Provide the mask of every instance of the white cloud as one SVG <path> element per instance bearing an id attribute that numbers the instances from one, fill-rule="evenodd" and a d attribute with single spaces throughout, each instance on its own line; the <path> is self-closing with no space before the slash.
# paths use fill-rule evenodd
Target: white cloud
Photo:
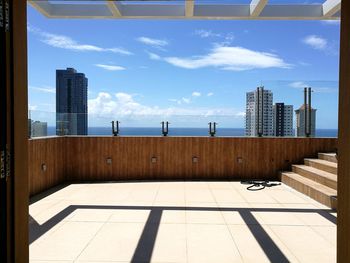
<path id="1" fill-rule="evenodd" d="M 229 42 L 233 41 L 235 37 L 233 33 L 231 32 L 229 32 L 225 34 L 216 33 L 211 30 L 199 29 L 200 30 L 195 30 L 194 34 L 197 35 L 202 38 L 222 38 Z"/>
<path id="2" fill-rule="evenodd" d="M 340 25 L 340 20 L 322 20 L 321 23 L 327 25 Z"/>
<path id="3" fill-rule="evenodd" d="M 183 97 L 180 99 L 169 99 L 169 101 L 174 102 L 180 105 L 183 104 L 189 104 L 191 103 L 191 99 L 189 98 Z"/>
<path id="4" fill-rule="evenodd" d="M 228 33 L 227 35 L 226 33 L 225 39 L 228 41 L 232 41 L 236 38 L 235 37 L 233 33 Z"/>
<path id="5" fill-rule="evenodd" d="M 116 53 L 118 53 L 124 55 L 133 55 L 133 53 L 123 48 L 119 47 L 117 48 L 109 48 L 105 49 L 107 48 L 102 49 L 102 51 L 110 51 Z"/>
<path id="6" fill-rule="evenodd" d="M 28 106 L 28 110 L 31 111 L 35 111 L 37 109 L 37 105 L 33 105 L 29 104 Z"/>
<path id="7" fill-rule="evenodd" d="M 319 50 L 325 50 L 327 48 L 328 42 L 327 40 L 319 36 L 313 35 L 309 35 L 302 40 L 304 44 L 308 45 L 314 49 Z"/>
<path id="8" fill-rule="evenodd" d="M 106 92 L 100 92 L 97 97 L 88 101 L 89 111 L 89 115 L 112 119 L 115 118 L 132 118 L 146 116 L 158 116 L 157 119 L 161 116 L 178 116 L 176 115 L 185 116 L 226 116 L 230 118 L 234 118 L 236 117 L 241 118 L 244 113 L 231 108 L 213 108 L 209 109 L 205 108 L 185 108 L 175 107 L 161 108 L 155 105 L 154 107 L 143 105 L 135 100 L 133 95 L 121 92 L 115 94 L 114 96 Z M 173 99 L 172 101 L 177 101 Z"/>
<path id="9" fill-rule="evenodd" d="M 87 52 L 108 52 L 117 53 L 123 55 L 132 55 L 131 52 L 121 47 L 105 48 L 94 45 L 88 44 L 81 44 L 76 41 L 70 37 L 63 35 L 54 34 L 46 32 L 32 26 L 28 26 L 28 32 L 30 32 L 38 35 L 41 37 L 41 41 L 46 44 L 53 47 L 70 50 L 74 51 Z"/>
<path id="10" fill-rule="evenodd" d="M 312 86 L 312 92 L 313 91 L 319 93 L 330 93 L 337 92 L 337 89 L 328 87 L 322 87 Z M 306 87 L 311 87 L 309 84 L 301 81 L 297 81 L 289 84 L 290 87 L 298 89 L 304 89 Z"/>
<path id="11" fill-rule="evenodd" d="M 309 87 L 308 84 L 305 83 L 300 81 L 295 81 L 297 82 L 293 82 L 289 84 L 290 87 L 297 88 L 302 88 Z"/>
<path id="12" fill-rule="evenodd" d="M 298 64 L 300 64 L 302 66 L 311 66 L 311 64 L 307 62 L 301 61 L 299 61 Z"/>
<path id="13" fill-rule="evenodd" d="M 201 95 L 201 93 L 197 91 L 193 91 L 195 92 L 192 92 L 191 97 L 183 97 L 180 99 L 169 99 L 169 101 L 174 102 L 180 105 L 183 104 L 189 104 L 191 103 L 193 98 L 200 97 Z"/>
<path id="14" fill-rule="evenodd" d="M 192 101 L 188 98 L 183 97 L 182 99 L 182 103 L 183 102 L 187 104 L 188 104 Z"/>
<path id="15" fill-rule="evenodd" d="M 52 94 L 56 93 L 56 89 L 52 87 L 48 86 L 38 87 L 33 86 L 29 86 L 29 89 L 39 92 L 46 93 L 54 93 Z"/>
<path id="16" fill-rule="evenodd" d="M 99 67 L 109 71 L 120 71 L 125 70 L 125 68 L 121 66 L 111 65 L 99 64 L 95 64 L 96 67 Z"/>
<path id="17" fill-rule="evenodd" d="M 174 102 L 178 104 L 181 104 L 181 100 L 175 99 L 169 99 L 170 102 Z"/>
<path id="18" fill-rule="evenodd" d="M 210 93 L 207 93 L 208 98 L 209 97 L 214 95 L 214 93 L 212 92 L 208 92 Z"/>
<path id="19" fill-rule="evenodd" d="M 137 40 L 138 41 L 144 44 L 155 47 L 163 47 L 169 44 L 168 41 L 165 40 L 155 39 L 147 37 L 141 37 L 137 38 Z"/>
<path id="20" fill-rule="evenodd" d="M 220 37 L 222 35 L 220 34 L 212 32 L 214 31 L 209 30 L 199 29 L 200 30 L 195 30 L 194 34 L 197 35 L 202 38 L 216 37 Z"/>
<path id="21" fill-rule="evenodd" d="M 217 46 L 211 50 L 209 54 L 201 56 L 195 56 L 187 58 L 175 57 L 167 57 L 162 59 L 173 66 L 189 69 L 196 69 L 206 67 L 217 67 L 224 70 L 240 71 L 261 68 L 289 68 L 292 66 L 286 63 L 280 58 L 277 55 L 269 53 L 251 50 L 241 47 Z"/>
<path id="22" fill-rule="evenodd" d="M 337 89 L 328 87 L 314 87 L 311 89 L 315 92 L 320 93 L 332 93 L 337 92 Z"/>
<path id="23" fill-rule="evenodd" d="M 213 38 L 220 39 L 213 45 L 225 46 L 229 46 L 235 38 L 234 34 L 232 32 L 224 33 L 218 33 L 211 31 L 213 30 L 198 29 L 200 30 L 195 30 L 194 34 L 197 35 L 202 38 Z"/>
<path id="24" fill-rule="evenodd" d="M 149 58 L 152 60 L 161 60 L 161 57 L 158 55 L 154 53 L 148 52 Z"/>

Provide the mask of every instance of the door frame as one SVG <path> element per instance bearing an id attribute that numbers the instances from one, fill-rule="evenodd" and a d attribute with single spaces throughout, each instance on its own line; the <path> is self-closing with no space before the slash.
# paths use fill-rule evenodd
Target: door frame
<path id="1" fill-rule="evenodd" d="M 7 198 L 8 213 L 7 220 L 8 227 L 6 232 L 10 234 L 7 239 L 8 255 L 7 262 L 29 262 L 28 233 L 28 170 L 28 159 L 27 118 L 28 114 L 27 85 L 27 0 L 1 0 L 10 3 L 10 52 L 6 59 L 9 72 L 6 76 L 7 85 L 10 94 L 7 94 L 7 106 L 6 111 L 8 119 L 6 123 L 8 123 L 6 141 L 10 151 L 10 175 L 6 180 Z M 337 258 L 337 262 L 350 262 L 350 188 L 350 72 L 350 1 L 342 0 L 342 6 L 341 17 L 340 60 L 339 103 L 339 134 L 338 191 Z M 2 64 L 4 58 L 0 58 Z"/>
<path id="2" fill-rule="evenodd" d="M 4 158 L 3 163 L 5 178 L 1 179 L 1 190 L 5 190 L 1 195 L 1 214 L 5 214 L 2 218 L 2 227 L 6 227 L 6 232 L 2 228 L 1 244 L 6 243 L 1 249 L 1 262 L 29 262 L 28 223 L 29 208 L 28 179 L 28 101 L 27 90 L 28 88 L 27 77 L 27 0 L 1 0 L 4 13 L 0 40 L 1 51 L 1 72 L 0 88 L 1 104 L 0 108 L 1 112 L 0 119 L 1 117 L 1 148 Z"/>

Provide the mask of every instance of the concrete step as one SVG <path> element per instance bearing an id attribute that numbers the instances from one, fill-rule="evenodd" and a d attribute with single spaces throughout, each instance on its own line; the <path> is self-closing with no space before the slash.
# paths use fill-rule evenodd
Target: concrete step
<path id="1" fill-rule="evenodd" d="M 317 169 L 337 175 L 337 163 L 331 162 L 325 160 L 317 159 L 304 159 L 304 161 L 305 165 L 313 167 Z"/>
<path id="2" fill-rule="evenodd" d="M 309 179 L 336 190 L 337 190 L 337 175 L 309 166 L 305 165 L 292 165 L 292 171 Z"/>
<path id="3" fill-rule="evenodd" d="M 335 210 L 337 206 L 337 191 L 329 187 L 323 185 L 293 172 L 281 172 L 281 181 L 285 184 L 304 194 L 325 205 Z"/>
<path id="4" fill-rule="evenodd" d="M 335 153 L 318 153 L 318 158 L 324 160 L 332 162 L 337 163 L 337 158 Z"/>

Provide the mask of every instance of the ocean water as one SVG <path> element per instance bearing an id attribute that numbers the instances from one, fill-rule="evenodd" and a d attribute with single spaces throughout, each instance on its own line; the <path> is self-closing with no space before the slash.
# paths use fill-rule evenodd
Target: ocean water
<path id="1" fill-rule="evenodd" d="M 122 127 L 120 130 L 120 136 L 161 136 L 161 128 L 133 127 Z M 208 136 L 208 128 L 173 128 L 169 127 L 169 132 L 168 136 Z M 218 128 L 216 136 L 234 137 L 238 137 L 245 136 L 245 128 Z M 111 127 L 89 127 L 88 130 L 89 135 L 104 136 L 108 135 L 112 135 Z M 316 129 L 316 137 L 337 137 L 337 129 Z M 55 127 L 48 127 L 48 136 L 55 135 Z"/>

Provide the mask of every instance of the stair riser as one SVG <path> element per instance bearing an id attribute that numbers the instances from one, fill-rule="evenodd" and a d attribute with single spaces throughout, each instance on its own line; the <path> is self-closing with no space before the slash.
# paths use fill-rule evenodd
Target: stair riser
<path id="1" fill-rule="evenodd" d="M 322 154 L 319 154 L 318 157 L 320 159 L 332 162 L 337 163 L 337 159 L 336 157 Z"/>
<path id="2" fill-rule="evenodd" d="M 324 185 L 336 190 L 337 190 L 337 181 L 331 180 L 328 178 L 323 177 L 317 174 L 303 169 L 295 166 L 292 166 L 292 171 L 307 178 Z"/>
<path id="3" fill-rule="evenodd" d="M 331 173 L 337 175 L 337 168 L 322 164 L 307 160 L 305 160 L 305 165 L 307 165 L 315 168 L 318 169 Z"/>
<path id="4" fill-rule="evenodd" d="M 337 209 L 337 199 L 335 199 L 325 194 L 298 181 L 297 181 L 290 177 L 283 174 L 281 176 L 281 181 L 285 184 L 306 195 L 307 195 L 313 199 L 333 209 Z"/>

